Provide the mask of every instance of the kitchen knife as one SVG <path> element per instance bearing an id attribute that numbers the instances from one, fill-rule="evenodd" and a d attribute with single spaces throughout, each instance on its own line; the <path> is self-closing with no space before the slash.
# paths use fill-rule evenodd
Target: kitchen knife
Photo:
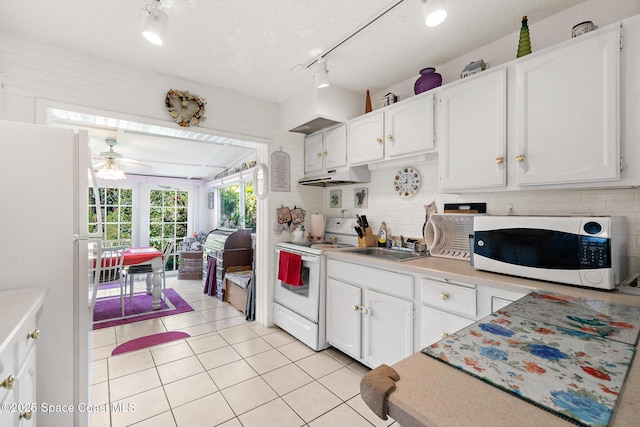
<path id="1" fill-rule="evenodd" d="M 368 221 L 367 220 L 366 215 L 361 215 L 363 216 L 360 216 L 362 222 L 362 226 L 364 230 L 365 229 L 369 227 Z"/>
<path id="2" fill-rule="evenodd" d="M 364 234 L 360 226 L 356 225 L 354 228 L 360 239 L 364 237 Z"/>

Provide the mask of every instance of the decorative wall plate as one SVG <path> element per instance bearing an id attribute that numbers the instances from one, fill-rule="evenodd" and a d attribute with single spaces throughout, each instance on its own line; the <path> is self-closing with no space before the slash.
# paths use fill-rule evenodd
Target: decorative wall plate
<path id="1" fill-rule="evenodd" d="M 263 199 L 266 197 L 268 190 L 268 173 L 266 165 L 260 162 L 255 168 L 253 172 L 254 190 L 258 199 Z"/>
<path id="2" fill-rule="evenodd" d="M 415 169 L 409 167 L 405 167 L 396 173 L 394 177 L 394 185 L 395 189 L 401 197 L 410 197 L 416 194 L 420 187 L 421 183 L 420 177 L 418 173 Z"/>
<path id="3" fill-rule="evenodd" d="M 206 119 L 204 115 L 205 111 L 206 100 L 196 95 L 192 94 L 188 91 L 178 91 L 170 89 L 167 93 L 165 100 L 165 105 L 171 116 L 180 126 L 187 127 L 192 125 L 197 126 L 202 121 Z"/>

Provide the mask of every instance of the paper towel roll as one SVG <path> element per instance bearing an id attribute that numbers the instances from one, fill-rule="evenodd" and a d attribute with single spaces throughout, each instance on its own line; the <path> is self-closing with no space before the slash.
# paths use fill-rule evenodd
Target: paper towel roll
<path id="1" fill-rule="evenodd" d="M 320 214 L 312 214 L 311 219 L 311 225 L 310 236 L 318 238 L 323 238 L 325 229 L 325 219 L 324 215 Z"/>

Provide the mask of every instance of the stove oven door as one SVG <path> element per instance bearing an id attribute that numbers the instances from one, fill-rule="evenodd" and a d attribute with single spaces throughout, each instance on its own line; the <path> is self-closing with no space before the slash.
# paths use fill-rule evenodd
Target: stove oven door
<path id="1" fill-rule="evenodd" d="M 302 251 L 285 248 L 276 247 L 275 268 L 276 272 L 275 279 L 275 302 L 287 308 L 305 318 L 317 324 L 319 320 L 321 270 L 322 256 L 317 254 L 306 253 Z M 293 286 L 283 282 L 278 279 L 279 260 L 281 251 L 297 254 L 302 257 L 302 286 Z"/>

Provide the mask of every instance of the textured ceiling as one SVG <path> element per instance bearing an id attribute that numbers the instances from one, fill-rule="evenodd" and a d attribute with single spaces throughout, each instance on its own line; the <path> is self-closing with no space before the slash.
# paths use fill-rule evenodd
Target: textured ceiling
<path id="1" fill-rule="evenodd" d="M 1 0 L 0 5 L 0 29 L 8 31 L 136 68 L 155 71 L 164 70 L 168 74 L 241 93 L 256 98 L 280 103 L 297 94 L 312 83 L 312 73 L 304 67 L 399 0 L 161 0 L 170 19 L 164 47 L 153 46 L 141 36 L 141 27 L 147 15 L 142 9 L 152 0 Z M 327 55 L 330 79 L 334 84 L 361 93 L 369 89 L 376 92 L 418 75 L 418 71 L 426 66 L 437 66 L 518 30 L 522 15 L 528 15 L 531 22 L 537 22 L 583 0 L 447 0 L 449 16 L 440 27 L 428 28 L 423 23 L 420 0 L 404 0 L 386 14 Z M 183 176 L 197 176 L 193 171 Z"/>

